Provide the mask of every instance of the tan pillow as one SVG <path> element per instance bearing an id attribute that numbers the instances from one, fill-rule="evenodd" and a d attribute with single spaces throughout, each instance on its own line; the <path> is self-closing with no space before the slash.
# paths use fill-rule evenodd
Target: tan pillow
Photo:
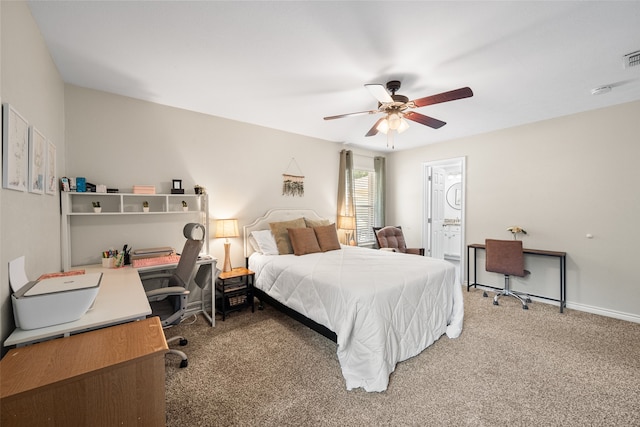
<path id="1" fill-rule="evenodd" d="M 289 228 L 288 233 L 293 249 L 294 253 L 296 256 L 319 252 L 321 252 L 321 249 L 318 243 L 314 229 L 310 228 Z"/>
<path id="2" fill-rule="evenodd" d="M 304 217 L 304 220 L 306 224 L 306 227 L 312 228 L 315 227 L 329 225 L 330 223 L 331 222 L 327 219 L 319 219 L 317 220 L 311 219 Z"/>
<path id="3" fill-rule="evenodd" d="M 269 225 L 276 242 L 278 249 L 280 255 L 293 253 L 293 251 L 287 230 L 289 228 L 306 228 L 305 219 L 301 217 L 294 220 L 279 222 L 270 223 Z"/>
<path id="4" fill-rule="evenodd" d="M 320 247 L 323 252 L 341 249 L 336 229 L 335 224 L 329 224 L 329 225 L 314 227 L 313 229 L 315 233 L 318 243 Z"/>

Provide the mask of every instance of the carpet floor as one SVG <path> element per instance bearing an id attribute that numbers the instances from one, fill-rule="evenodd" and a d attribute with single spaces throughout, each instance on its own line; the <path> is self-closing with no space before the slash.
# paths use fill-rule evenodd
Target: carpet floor
<path id="1" fill-rule="evenodd" d="M 535 302 L 525 311 L 514 298 L 503 298 L 499 306 L 494 306 L 490 298 L 483 298 L 481 290 L 463 291 L 465 308 L 464 328 L 459 339 L 449 339 L 445 335 L 417 356 L 398 364 L 386 392 L 368 393 L 360 389 L 347 392 L 336 354 L 336 344 L 267 305 L 264 310 L 253 313 L 248 309 L 230 314 L 223 323 L 218 315 L 214 329 L 200 316 L 188 319 L 180 325 L 166 331 L 167 337 L 182 334 L 190 341 L 183 349 L 189 356 L 189 367 L 180 370 L 176 358 L 166 357 L 167 426 L 176 426 L 564 426 L 640 426 L 640 324 L 623 321 L 568 309 L 561 315 L 556 306 Z"/>

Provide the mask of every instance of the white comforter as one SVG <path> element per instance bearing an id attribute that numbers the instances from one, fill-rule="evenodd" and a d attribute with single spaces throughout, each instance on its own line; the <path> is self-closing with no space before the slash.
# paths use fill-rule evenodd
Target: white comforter
<path id="1" fill-rule="evenodd" d="M 455 268 L 448 262 L 431 258 L 355 247 L 344 246 L 341 250 L 297 256 L 292 255 L 266 256 L 255 253 L 250 257 L 249 268 L 256 273 L 255 286 L 277 300 L 335 332 L 337 336 L 337 353 L 348 391 L 362 386 L 366 391 L 383 391 L 387 388 L 390 375 L 397 363 L 418 354 L 445 333 L 451 338 L 457 338 L 462 330 L 463 314 L 462 291 L 460 285 L 455 283 Z"/>

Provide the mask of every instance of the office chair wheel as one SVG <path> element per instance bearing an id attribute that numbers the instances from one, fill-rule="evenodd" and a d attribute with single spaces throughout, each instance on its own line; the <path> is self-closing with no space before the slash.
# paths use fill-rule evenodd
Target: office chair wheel
<path id="1" fill-rule="evenodd" d="M 182 360 L 180 364 L 180 368 L 184 368 L 188 366 L 188 360 Z"/>
<path id="2" fill-rule="evenodd" d="M 495 306 L 499 305 L 498 301 L 496 300 L 495 300 L 493 301 L 493 305 L 497 305 Z"/>
<path id="3" fill-rule="evenodd" d="M 528 306 L 525 304 L 522 306 L 523 310 L 528 310 Z"/>
<path id="4" fill-rule="evenodd" d="M 532 302 L 531 298 L 527 297 L 526 297 L 525 301 L 526 303 L 530 303 Z"/>
<path id="5" fill-rule="evenodd" d="M 183 338 L 183 339 L 180 340 L 179 343 L 180 346 L 186 346 L 188 344 L 188 340 Z"/>
<path id="6" fill-rule="evenodd" d="M 481 296 L 485 297 L 488 297 L 488 295 L 486 291 L 483 291 L 483 295 Z"/>

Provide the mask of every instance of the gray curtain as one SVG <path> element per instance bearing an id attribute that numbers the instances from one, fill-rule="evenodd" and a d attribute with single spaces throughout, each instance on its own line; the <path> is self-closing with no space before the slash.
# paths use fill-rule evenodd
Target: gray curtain
<path id="1" fill-rule="evenodd" d="M 341 150 L 340 155 L 339 175 L 338 186 L 337 217 L 350 216 L 355 217 L 354 189 L 353 170 L 353 153 L 349 150 Z M 357 230 L 353 231 L 355 241 L 357 242 Z"/>
<path id="2" fill-rule="evenodd" d="M 374 221 L 376 227 L 382 227 L 386 224 L 385 217 L 386 189 L 386 171 L 385 158 L 376 156 L 374 159 L 374 169 L 376 176 L 376 189 L 377 199 L 375 200 L 374 213 Z"/>

